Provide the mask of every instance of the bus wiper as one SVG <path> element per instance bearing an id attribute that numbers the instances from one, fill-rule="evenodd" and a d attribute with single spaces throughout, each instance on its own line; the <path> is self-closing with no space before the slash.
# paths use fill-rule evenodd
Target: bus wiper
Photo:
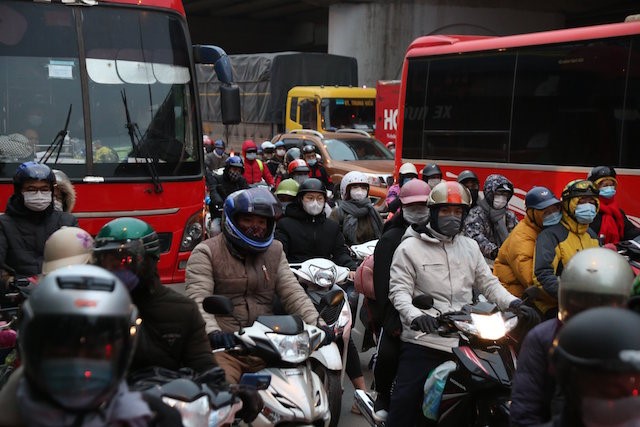
<path id="1" fill-rule="evenodd" d="M 154 193 L 163 193 L 163 188 L 158 175 L 154 162 L 149 157 L 147 149 L 140 143 L 142 138 L 137 123 L 133 123 L 131 120 L 125 90 L 123 89 L 121 93 L 126 115 L 126 126 L 130 139 L 134 155 L 141 155 L 144 157 L 154 188 Z"/>
<path id="2" fill-rule="evenodd" d="M 64 140 L 68 133 L 68 128 L 70 120 L 72 109 L 72 104 L 70 104 L 65 124 L 64 129 L 60 130 L 55 137 L 39 161 L 39 163 L 46 163 L 54 152 L 56 152 L 55 162 L 53 162 L 57 164 L 58 160 L 64 141 Z"/>

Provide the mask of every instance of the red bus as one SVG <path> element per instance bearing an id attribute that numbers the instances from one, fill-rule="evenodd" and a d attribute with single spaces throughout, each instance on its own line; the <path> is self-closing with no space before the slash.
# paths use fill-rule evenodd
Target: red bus
<path id="1" fill-rule="evenodd" d="M 104 1 L 82 0 L 72 3 L 7 0 L 0 3 L 0 204 L 2 211 L 13 190 L 11 180 L 17 166 L 24 161 L 36 160 L 67 173 L 76 189 L 77 203 L 73 212 L 79 219 L 81 226 L 94 235 L 106 221 L 122 216 L 134 216 L 149 222 L 160 235 L 162 251 L 159 267 L 162 283 L 184 282 L 184 271 L 190 251 L 203 238 L 203 204 L 204 194 L 202 133 L 194 61 L 215 64 L 220 79 L 230 84 L 231 69 L 223 50 L 212 46 L 192 46 L 182 4 L 179 0 L 126 0 Z"/>
<path id="2" fill-rule="evenodd" d="M 516 194 L 509 206 L 522 215 L 524 208 L 524 194 L 535 185 L 548 186 L 559 196 L 563 187 L 572 179 L 585 178 L 593 166 L 604 165 L 616 167 L 620 188 L 616 201 L 637 225 L 640 217 L 640 201 L 635 192 L 640 184 L 640 22 L 621 23 L 500 37 L 458 36 L 448 35 L 419 37 L 409 46 L 404 60 L 400 91 L 396 156 L 396 171 L 403 162 L 415 162 L 418 166 L 435 161 L 443 170 L 446 179 L 455 179 L 463 169 L 473 169 L 482 183 L 490 173 L 502 173 L 514 183 Z"/>

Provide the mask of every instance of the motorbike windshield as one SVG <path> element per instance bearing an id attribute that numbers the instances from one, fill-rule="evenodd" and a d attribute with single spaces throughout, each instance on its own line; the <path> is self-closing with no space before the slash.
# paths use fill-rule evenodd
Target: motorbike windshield
<path id="1" fill-rule="evenodd" d="M 107 179 L 185 175 L 197 175 L 201 173 L 193 88 L 189 59 L 190 42 L 179 16 L 140 8 L 105 6 L 80 7 L 48 3 L 4 1 L 0 5 L 0 74 L 4 83 L 0 87 L 0 164 L 0 178 L 11 178 L 18 163 L 29 160 L 41 160 L 48 155 L 47 165 L 64 171 L 72 178 L 99 176 Z"/>

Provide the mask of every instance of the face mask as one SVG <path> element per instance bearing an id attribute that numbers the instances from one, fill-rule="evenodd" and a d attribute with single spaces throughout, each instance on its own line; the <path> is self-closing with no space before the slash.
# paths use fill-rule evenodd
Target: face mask
<path id="1" fill-rule="evenodd" d="M 350 198 L 353 200 L 359 201 L 360 200 L 364 200 L 367 196 L 368 192 L 366 189 L 358 188 L 354 188 L 350 190 Z"/>
<path id="2" fill-rule="evenodd" d="M 405 185 L 407 183 L 413 179 L 412 177 L 406 177 L 408 178 L 404 178 L 401 183 L 401 186 Z"/>
<path id="3" fill-rule="evenodd" d="M 69 408 L 84 409 L 91 404 L 111 386 L 113 379 L 113 373 L 110 361 L 81 358 L 71 358 L 67 359 L 53 359 L 43 361 L 41 372 L 42 380 L 51 395 L 55 396 L 57 401 Z"/>
<path id="4" fill-rule="evenodd" d="M 262 239 L 267 236 L 266 235 L 266 228 L 261 226 L 253 226 L 242 229 L 241 228 L 242 233 L 247 237 L 251 239 Z"/>
<path id="5" fill-rule="evenodd" d="M 309 178 L 308 175 L 294 175 L 293 178 L 298 184 L 302 184 L 305 180 Z"/>
<path id="6" fill-rule="evenodd" d="M 241 174 L 239 171 L 235 171 L 231 170 L 228 173 L 229 179 L 232 181 L 236 181 L 240 178 Z"/>
<path id="7" fill-rule="evenodd" d="M 311 159 L 313 160 L 308 160 L 306 161 L 309 166 L 314 166 L 317 162 L 317 160 L 315 159 Z"/>
<path id="8" fill-rule="evenodd" d="M 224 149 L 222 148 L 215 148 L 215 150 L 214 150 L 217 155 L 222 156 L 220 155 L 224 154 Z"/>
<path id="9" fill-rule="evenodd" d="M 543 219 L 543 226 L 546 227 L 558 224 L 561 220 L 562 216 L 562 214 L 559 210 L 548 215 L 546 215 Z"/>
<path id="10" fill-rule="evenodd" d="M 472 204 L 474 204 L 475 205 L 478 199 L 479 193 L 479 189 L 469 189 L 472 199 Z"/>
<path id="11" fill-rule="evenodd" d="M 43 120 L 41 116 L 35 115 L 31 115 L 28 117 L 28 121 L 31 126 L 38 127 L 42 124 Z"/>
<path id="12" fill-rule="evenodd" d="M 319 215 L 324 209 L 324 203 L 322 203 L 316 200 L 317 201 L 307 202 L 303 201 L 303 207 L 304 211 L 308 213 L 309 215 L 314 216 Z"/>
<path id="13" fill-rule="evenodd" d="M 277 148 L 276 153 L 279 157 L 284 157 L 284 156 L 286 153 L 286 151 L 282 149 L 278 149 Z"/>
<path id="14" fill-rule="evenodd" d="M 590 224 L 594 219 L 596 215 L 596 208 L 592 203 L 588 203 L 577 204 L 574 215 L 578 223 L 583 224 Z"/>
<path id="15" fill-rule="evenodd" d="M 507 204 L 508 200 L 507 196 L 501 195 L 494 195 L 493 206 L 494 209 L 500 209 L 504 208 Z"/>
<path id="16" fill-rule="evenodd" d="M 393 154 L 395 154 L 396 150 L 395 148 L 391 148 L 389 151 Z"/>
<path id="17" fill-rule="evenodd" d="M 582 399 L 582 421 L 586 427 L 634 427 L 640 425 L 640 399 L 637 397 L 629 397 L 617 399 L 609 399 L 586 397 Z"/>
<path id="18" fill-rule="evenodd" d="M 616 193 L 616 188 L 613 186 L 609 186 L 605 187 L 601 187 L 599 191 L 599 195 L 605 198 L 609 199 L 613 197 Z"/>
<path id="19" fill-rule="evenodd" d="M 32 211 L 39 212 L 44 211 L 52 202 L 52 191 L 30 191 L 28 192 L 23 192 L 22 195 L 24 200 L 24 204 L 26 208 Z"/>
<path id="20" fill-rule="evenodd" d="M 417 205 L 413 206 L 406 206 L 402 208 L 403 216 L 406 221 L 411 224 L 417 224 L 422 225 L 427 223 L 429 219 L 429 207 L 425 205 Z"/>
<path id="21" fill-rule="evenodd" d="M 253 152 L 248 152 L 250 153 L 246 153 L 246 159 L 249 160 L 255 160 L 257 157 L 257 153 Z"/>
<path id="22" fill-rule="evenodd" d="M 139 277 L 132 271 L 127 269 L 119 269 L 111 272 L 122 281 L 121 282 L 126 286 L 129 291 L 133 291 L 138 285 L 140 281 Z"/>
<path id="23" fill-rule="evenodd" d="M 54 202 L 54 210 L 59 211 L 63 211 L 63 204 L 61 200 L 55 199 Z"/>
<path id="24" fill-rule="evenodd" d="M 430 178 L 432 179 L 428 179 L 427 182 L 430 188 L 432 189 L 438 184 L 442 181 L 441 180 L 440 178 Z"/>
<path id="25" fill-rule="evenodd" d="M 458 234 L 461 230 L 462 221 L 460 217 L 453 215 L 449 215 L 447 216 L 441 216 L 437 218 L 437 222 L 438 230 L 442 234 L 446 236 L 452 237 Z"/>

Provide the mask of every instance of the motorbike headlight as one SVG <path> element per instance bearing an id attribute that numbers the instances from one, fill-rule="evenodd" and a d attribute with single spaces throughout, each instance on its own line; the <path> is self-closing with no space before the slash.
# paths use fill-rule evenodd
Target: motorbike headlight
<path id="1" fill-rule="evenodd" d="M 274 333 L 267 333 L 266 335 L 279 352 L 282 360 L 291 363 L 299 363 L 307 359 L 310 353 L 309 340 L 309 335 L 306 331 L 296 335 L 285 335 Z"/>
<path id="2" fill-rule="evenodd" d="M 476 327 L 478 334 L 481 338 L 495 340 L 504 337 L 507 331 L 504 320 L 501 313 L 497 312 L 492 315 L 482 315 L 473 313 L 471 314 L 472 322 Z"/>
<path id="3" fill-rule="evenodd" d="M 337 274 L 335 267 L 328 268 L 330 269 L 319 268 L 315 266 L 311 266 L 310 271 L 312 274 L 313 282 L 317 285 L 324 288 L 330 287 L 335 283 Z"/>
<path id="4" fill-rule="evenodd" d="M 209 420 L 210 404 L 207 396 L 205 395 L 191 402 L 186 402 L 164 396 L 162 398 L 164 403 L 178 410 L 180 413 L 184 427 L 197 427 L 209 425 Z"/>

